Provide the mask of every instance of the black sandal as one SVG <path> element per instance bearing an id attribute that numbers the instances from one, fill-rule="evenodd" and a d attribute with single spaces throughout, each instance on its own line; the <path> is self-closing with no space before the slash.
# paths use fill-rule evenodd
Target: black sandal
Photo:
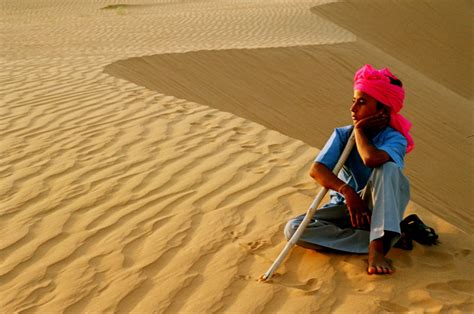
<path id="1" fill-rule="evenodd" d="M 434 229 L 424 224 L 422 220 L 416 215 L 412 214 L 403 219 L 400 225 L 401 227 L 402 234 L 405 233 L 408 238 L 412 239 L 421 244 L 428 245 L 438 244 L 438 237 L 440 237 L 436 233 Z"/>

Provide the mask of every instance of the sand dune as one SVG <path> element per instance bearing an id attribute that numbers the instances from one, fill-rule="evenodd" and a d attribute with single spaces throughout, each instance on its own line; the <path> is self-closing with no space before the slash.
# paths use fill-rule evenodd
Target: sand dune
<path id="1" fill-rule="evenodd" d="M 2 1 L 0 112 L 0 307 L 3 312 L 135 312 L 183 313 L 194 312 L 288 312 L 474 311 L 472 274 L 473 254 L 472 234 L 461 231 L 471 226 L 470 207 L 450 207 L 450 211 L 438 211 L 422 198 L 431 196 L 417 180 L 424 172 L 410 174 L 414 185 L 419 187 L 418 198 L 409 204 L 409 211 L 418 213 L 441 234 L 442 245 L 435 247 L 416 246 L 411 253 L 394 249 L 390 254 L 398 271 L 391 277 L 366 276 L 364 256 L 317 253 L 297 247 L 268 285 L 256 280 L 269 266 L 284 245 L 282 230 L 285 220 L 305 210 L 319 187 L 306 175 L 309 166 L 330 127 L 343 122 L 345 95 L 335 92 L 350 80 L 353 62 L 364 59 L 339 50 L 362 47 L 382 61 L 389 60 L 415 86 L 427 78 L 429 84 L 410 95 L 414 104 L 431 92 L 448 101 L 459 100 L 459 109 L 452 109 L 449 121 L 468 121 L 461 114 L 469 103 L 462 94 L 401 60 L 393 60 L 370 43 L 358 40 L 355 34 L 313 13 L 311 8 L 328 1 L 134 1 L 11 1 Z M 232 99 L 201 85 L 199 99 L 165 91 L 161 92 L 103 73 L 103 69 L 117 60 L 162 53 L 162 60 L 186 61 L 165 72 L 178 86 L 182 67 L 192 76 L 197 60 L 241 60 L 245 66 L 268 58 L 268 80 L 279 88 L 282 99 L 291 100 L 286 88 L 277 82 L 288 83 L 291 76 L 287 58 L 300 62 L 305 54 L 311 63 L 321 57 L 317 70 L 327 61 L 343 70 L 341 77 L 329 76 L 338 105 L 333 111 L 342 115 L 318 121 L 317 127 L 307 128 L 318 142 L 300 141 L 296 135 L 264 124 L 259 113 L 249 119 L 229 113 L 218 101 Z M 436 170 L 443 172 L 446 159 L 464 162 L 472 153 L 458 151 L 468 126 L 459 123 L 443 130 L 456 141 L 449 142 L 439 134 L 440 143 L 433 144 L 422 123 L 440 123 L 436 118 L 423 122 L 419 109 L 411 107 L 410 116 L 420 126 L 417 131 L 419 153 L 438 153 Z M 459 202 L 458 191 L 469 194 L 456 183 L 436 190 L 435 204 Z M 314 93 L 304 80 L 297 91 L 308 109 Z M 294 129 L 296 116 L 287 116 L 288 130 Z M 414 157 L 408 161 L 411 170 L 422 163 Z M 327 103 L 321 102 L 321 115 L 328 111 Z M 451 170 L 455 178 L 468 181 L 455 170 Z M 442 144 L 453 152 L 442 152 Z M 329 84 L 316 87 L 321 92 Z M 285 107 L 269 107 L 284 112 Z M 170 53 L 180 53 L 186 60 Z M 244 99 L 254 105 L 254 99 Z"/>
<path id="2" fill-rule="evenodd" d="M 350 0 L 313 7 L 312 12 L 327 18 L 355 34 L 357 38 L 366 40 L 378 48 L 427 76 L 432 80 L 442 84 L 465 98 L 472 99 L 472 2 L 463 0 L 445 1 L 419 1 L 415 2 L 408 0 L 397 1 L 385 0 L 375 2 L 371 1 L 358 1 Z M 361 17 L 365 19 L 363 23 L 359 22 Z M 370 31 L 376 29 L 380 31 Z"/>
<path id="3" fill-rule="evenodd" d="M 411 68 L 360 39 L 357 43 L 336 44 L 329 46 L 310 46 L 258 49 L 207 51 L 157 55 L 118 61 L 106 67 L 105 72 L 155 90 L 219 108 L 257 122 L 316 147 L 322 147 L 334 127 L 351 124 L 349 108 L 352 95 L 351 84 L 353 74 L 361 64 L 368 63 L 395 68 L 407 87 L 407 103 L 404 112 L 414 125 L 412 132 L 416 143 L 416 149 L 408 156 L 406 172 L 412 182 L 413 200 L 468 232 L 474 225 L 470 212 L 472 208 L 472 198 L 451 197 L 451 195 L 471 195 L 472 177 L 465 174 L 472 173 L 472 152 L 468 149 L 472 144 L 472 117 L 465 112 L 471 112 L 472 102 L 455 93 L 426 75 Z M 453 168 L 453 164 L 463 166 Z"/>

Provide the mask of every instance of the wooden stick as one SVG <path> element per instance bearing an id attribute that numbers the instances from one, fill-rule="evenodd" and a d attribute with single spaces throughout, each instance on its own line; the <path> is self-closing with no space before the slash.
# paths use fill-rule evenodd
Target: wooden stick
<path id="1" fill-rule="evenodd" d="M 323 187 L 313 201 L 307 212 L 305 217 L 291 238 L 287 243 L 277 258 L 271 266 L 266 273 L 265 273 L 260 277 L 260 281 L 265 281 L 272 277 L 273 274 L 277 269 L 283 261 L 293 247 L 299 239 L 312 218 L 324 196 L 327 194 L 328 189 Z M 348 142 L 345 147 L 336 165 L 333 170 L 333 174 L 337 175 L 347 159 L 354 145 L 355 141 L 355 135 L 353 130 L 350 136 Z"/>

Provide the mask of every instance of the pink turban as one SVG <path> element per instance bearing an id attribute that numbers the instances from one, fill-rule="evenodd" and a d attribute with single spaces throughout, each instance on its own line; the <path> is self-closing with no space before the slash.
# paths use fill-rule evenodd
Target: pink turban
<path id="1" fill-rule="evenodd" d="M 397 79 L 386 67 L 380 70 L 374 69 L 371 65 L 367 64 L 357 71 L 354 78 L 354 90 L 359 90 L 373 97 L 390 108 L 390 126 L 400 132 L 406 139 L 408 143 L 406 153 L 410 152 L 414 148 L 414 143 L 409 131 L 412 125 L 412 123 L 400 114 L 398 113 L 402 108 L 405 95 L 403 87 L 391 84 L 389 77 Z"/>

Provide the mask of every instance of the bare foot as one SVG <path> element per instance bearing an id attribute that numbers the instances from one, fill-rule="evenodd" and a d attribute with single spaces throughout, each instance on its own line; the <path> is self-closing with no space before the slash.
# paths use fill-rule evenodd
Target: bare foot
<path id="1" fill-rule="evenodd" d="M 377 239 L 370 242 L 369 249 L 368 267 L 367 272 L 370 274 L 390 274 L 394 272 L 394 270 L 384 255 L 384 248 L 383 239 Z"/>

